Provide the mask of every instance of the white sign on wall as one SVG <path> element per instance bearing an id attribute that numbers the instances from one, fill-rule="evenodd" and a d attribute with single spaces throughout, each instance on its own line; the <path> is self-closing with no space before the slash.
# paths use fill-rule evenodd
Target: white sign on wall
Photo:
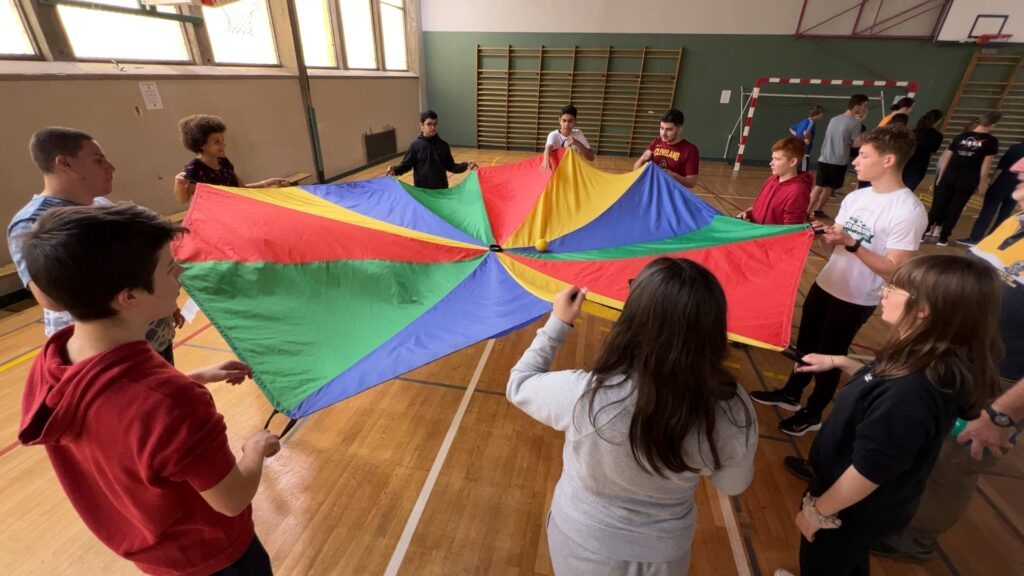
<path id="1" fill-rule="evenodd" d="M 158 110 L 163 109 L 163 104 L 156 82 L 139 82 L 139 87 L 147 110 Z"/>

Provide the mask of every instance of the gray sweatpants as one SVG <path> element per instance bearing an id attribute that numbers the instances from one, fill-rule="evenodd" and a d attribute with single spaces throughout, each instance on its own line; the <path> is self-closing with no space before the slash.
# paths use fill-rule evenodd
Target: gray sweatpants
<path id="1" fill-rule="evenodd" d="M 683 556 L 671 562 L 665 563 L 653 563 L 622 561 L 604 557 L 580 545 L 558 527 L 551 514 L 549 512 L 547 526 L 548 544 L 555 576 L 686 576 L 690 563 L 690 548 L 686 550 Z"/>

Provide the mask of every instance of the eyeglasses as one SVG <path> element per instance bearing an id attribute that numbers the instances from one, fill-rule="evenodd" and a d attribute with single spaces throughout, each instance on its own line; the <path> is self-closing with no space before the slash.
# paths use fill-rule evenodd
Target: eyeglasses
<path id="1" fill-rule="evenodd" d="M 880 295 L 884 297 L 891 293 L 902 295 L 908 298 L 913 297 L 910 293 L 897 287 L 891 283 L 886 283 L 881 286 L 880 291 Z"/>

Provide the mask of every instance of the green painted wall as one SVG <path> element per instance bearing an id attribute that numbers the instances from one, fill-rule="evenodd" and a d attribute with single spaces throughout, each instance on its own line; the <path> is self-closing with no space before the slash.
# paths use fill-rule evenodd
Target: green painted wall
<path id="1" fill-rule="evenodd" d="M 625 34 L 568 34 L 423 32 L 427 102 L 442 118 L 441 134 L 453 145 L 475 146 L 475 95 L 476 45 L 488 46 L 621 47 L 684 48 L 681 74 L 675 102 L 686 114 L 685 136 L 699 146 L 703 158 L 722 158 L 727 137 L 737 120 L 740 83 L 749 91 L 757 76 L 914 80 L 919 82 L 918 102 L 910 122 L 930 108 L 948 108 L 975 46 L 941 46 L 925 41 L 829 39 L 797 39 L 791 36 Z M 827 118 L 846 110 L 843 101 L 790 98 L 766 98 L 759 102 L 745 160 L 765 162 L 769 157 L 771 143 L 788 134 L 787 126 L 804 116 L 808 104 L 819 103 L 828 109 Z M 856 92 L 850 88 L 822 90 L 815 87 L 816 92 L 847 96 Z M 730 104 L 718 103 L 722 89 L 733 90 Z M 870 127 L 877 124 L 880 114 L 877 105 L 865 123 Z M 1024 47 L 1000 47 L 1002 53 L 1024 53 Z M 738 130 L 729 151 L 730 160 L 734 154 L 739 136 Z M 777 88 L 781 91 L 810 91 L 796 86 Z M 890 103 L 897 89 L 888 89 L 885 94 Z M 878 95 L 878 89 L 862 89 L 871 96 Z M 819 141 L 824 132 L 824 125 L 819 127 Z M 552 129 L 557 128 L 557 119 L 552 119 Z"/>

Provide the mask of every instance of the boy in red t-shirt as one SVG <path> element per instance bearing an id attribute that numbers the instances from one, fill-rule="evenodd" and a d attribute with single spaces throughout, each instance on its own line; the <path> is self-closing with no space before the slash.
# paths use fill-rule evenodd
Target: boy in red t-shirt
<path id="1" fill-rule="evenodd" d="M 649 160 L 664 170 L 669 175 L 689 189 L 697 185 L 699 165 L 699 151 L 695 145 L 682 138 L 682 130 L 684 122 L 684 116 L 682 112 L 673 108 L 664 114 L 661 119 L 659 133 L 660 138 L 653 139 L 648 148 L 634 164 L 634 170 L 640 169 Z"/>
<path id="2" fill-rule="evenodd" d="M 806 144 L 803 139 L 795 137 L 778 140 L 773 146 L 770 166 L 772 174 L 764 183 L 752 207 L 738 214 L 739 218 L 760 224 L 801 224 L 806 222 L 811 189 L 813 180 L 809 172 L 799 172 L 800 161 L 805 157 Z"/>
<path id="3" fill-rule="evenodd" d="M 250 504 L 259 487 L 264 459 L 280 450 L 279 438 L 262 429 L 245 441 L 242 458 L 237 462 L 228 444 L 225 424 L 204 384 L 224 380 L 236 385 L 252 374 L 246 365 L 235 360 L 186 376 L 165 361 L 144 341 L 147 327 L 153 320 L 169 316 L 176 308 L 182 269 L 171 256 L 170 242 L 186 230 L 139 206 L 126 204 L 57 208 L 44 212 L 33 229 L 22 237 L 24 257 L 36 287 L 71 314 L 76 323 L 53 334 L 33 364 L 24 390 L 19 440 L 24 445 L 43 445 L 65 493 L 86 525 L 104 544 L 148 574 L 163 576 L 205 576 L 222 572 L 261 575 L 272 573 L 268 556 L 254 533 Z"/>

